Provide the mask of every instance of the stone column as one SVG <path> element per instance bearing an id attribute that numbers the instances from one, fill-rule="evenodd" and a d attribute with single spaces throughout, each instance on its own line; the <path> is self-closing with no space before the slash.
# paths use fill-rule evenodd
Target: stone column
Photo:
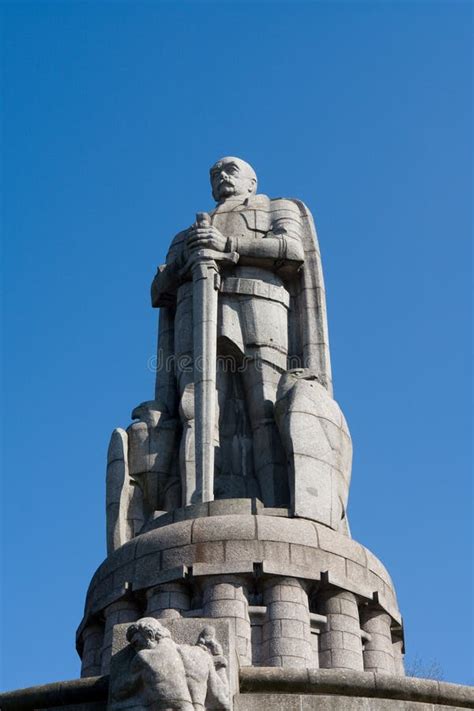
<path id="1" fill-rule="evenodd" d="M 101 662 L 101 674 L 108 674 L 109 672 L 112 647 L 112 642 L 113 628 L 116 624 L 136 621 L 140 616 L 139 608 L 133 600 L 124 599 L 113 603 L 105 608 L 105 628 Z"/>
<path id="2" fill-rule="evenodd" d="M 182 582 L 175 582 L 160 585 L 149 589 L 146 594 L 147 601 L 146 616 L 157 618 L 173 618 L 180 617 L 183 611 L 189 610 L 191 606 L 190 595 L 187 585 Z"/>
<path id="3" fill-rule="evenodd" d="M 362 671 L 364 669 L 360 625 L 357 599 L 353 593 L 334 589 L 328 589 L 320 592 L 317 599 L 318 612 L 327 617 L 326 627 L 322 629 L 319 638 L 319 662 L 321 668 L 338 669 L 349 669 Z"/>
<path id="4" fill-rule="evenodd" d="M 370 641 L 366 641 L 363 654 L 364 660 L 364 669 L 367 671 L 374 671 L 392 674 L 396 672 L 395 668 L 391 632 L 391 619 L 389 615 L 381 610 L 368 605 L 361 608 L 361 626 L 364 631 L 370 635 Z"/>
<path id="5" fill-rule="evenodd" d="M 264 583 L 263 602 L 267 609 L 263 630 L 262 657 L 262 665 L 267 666 L 296 667 L 311 667 L 312 657 L 310 618 L 308 597 L 303 585 L 299 580 L 292 578 L 277 578 L 268 580 Z"/>
<path id="6" fill-rule="evenodd" d="M 394 668 L 395 672 L 393 673 L 403 676 L 405 675 L 404 661 L 403 656 L 403 642 L 401 639 L 393 641 Z"/>
<path id="7" fill-rule="evenodd" d="M 205 582 L 203 596 L 203 617 L 220 618 L 229 620 L 234 628 L 238 655 L 241 666 L 249 666 L 252 662 L 251 637 L 251 628 L 249 616 L 247 593 L 245 581 L 237 576 L 214 576 Z"/>
<path id="8" fill-rule="evenodd" d="M 104 627 L 98 624 L 93 624 L 85 628 L 82 633 L 83 647 L 81 670 L 81 677 L 86 677 L 97 676 L 101 674 L 101 658 L 104 635 Z"/>

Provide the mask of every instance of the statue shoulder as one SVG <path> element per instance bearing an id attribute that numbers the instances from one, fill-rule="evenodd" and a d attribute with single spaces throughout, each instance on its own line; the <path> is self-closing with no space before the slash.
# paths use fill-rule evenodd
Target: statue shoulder
<path id="1" fill-rule="evenodd" d="M 264 194 L 257 194 L 249 199 L 247 203 L 248 208 L 258 210 L 263 210 L 269 212 L 286 212 L 294 215 L 298 215 L 300 211 L 300 205 L 307 209 L 300 201 L 290 198 L 281 198 L 283 197 L 271 198 Z"/>
<path id="2" fill-rule="evenodd" d="M 171 242 L 166 257 L 166 264 L 168 265 L 176 260 L 182 252 L 186 241 L 187 230 L 183 230 L 176 235 Z"/>
<path id="3" fill-rule="evenodd" d="M 294 198 L 290 198 L 276 197 L 278 198 L 271 198 L 272 210 L 287 210 L 294 214 L 298 214 L 305 217 L 311 216 L 311 212 L 304 202 L 298 199 Z"/>
<path id="4" fill-rule="evenodd" d="M 271 208 L 270 206 L 271 200 L 267 195 L 262 194 L 250 195 L 246 200 L 245 200 L 240 209 L 244 211 L 246 210 L 250 210 L 265 211 L 269 212 Z"/>
<path id="5" fill-rule="evenodd" d="M 180 245 L 186 238 L 187 230 L 183 230 L 181 231 L 175 235 L 170 244 L 170 249 L 174 248 Z"/>

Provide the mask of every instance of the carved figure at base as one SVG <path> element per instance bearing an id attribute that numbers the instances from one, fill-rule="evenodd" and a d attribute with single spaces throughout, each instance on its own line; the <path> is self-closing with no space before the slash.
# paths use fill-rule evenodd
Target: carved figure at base
<path id="1" fill-rule="evenodd" d="M 126 637 L 135 653 L 130 664 L 129 672 L 117 686 L 114 692 L 114 702 L 118 702 L 120 708 L 136 711 L 228 711 L 231 707 L 229 686 L 225 670 L 228 662 L 222 654 L 222 649 L 215 637 L 215 629 L 207 626 L 201 634 L 196 645 L 177 644 L 172 639 L 169 630 L 154 618 L 142 618 L 128 627 Z"/>
<path id="2" fill-rule="evenodd" d="M 195 645 L 180 645 L 179 649 L 183 659 L 189 687 L 195 711 L 221 709 L 230 709 L 229 686 L 227 675 L 227 659 L 224 657 L 222 647 L 216 639 L 214 626 L 206 626 L 201 632 Z"/>
<path id="3" fill-rule="evenodd" d="M 127 628 L 127 639 L 135 651 L 128 674 L 114 692 L 115 700 L 125 700 L 129 702 L 122 708 L 132 708 L 136 711 L 194 711 L 183 662 L 176 643 L 172 639 L 169 631 L 153 618 L 143 618 Z"/>

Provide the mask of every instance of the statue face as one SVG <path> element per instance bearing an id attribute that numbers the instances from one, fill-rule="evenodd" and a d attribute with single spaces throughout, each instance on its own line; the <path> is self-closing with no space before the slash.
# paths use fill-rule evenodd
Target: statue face
<path id="1" fill-rule="evenodd" d="M 218 203 L 230 197 L 248 196 L 250 194 L 255 193 L 256 187 L 256 177 L 254 172 L 250 165 L 243 161 L 237 158 L 230 157 L 219 160 L 212 168 L 210 172 L 212 191 L 212 195 Z"/>
<path id="2" fill-rule="evenodd" d="M 158 644 L 157 640 L 149 637 L 144 630 L 137 629 L 134 633 L 130 640 L 130 643 L 137 652 L 142 650 L 155 648 Z"/>

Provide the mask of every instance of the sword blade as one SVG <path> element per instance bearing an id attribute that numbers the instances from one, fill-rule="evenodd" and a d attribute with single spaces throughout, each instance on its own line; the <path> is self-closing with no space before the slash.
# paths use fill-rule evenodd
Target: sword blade
<path id="1" fill-rule="evenodd" d="M 212 501 L 214 497 L 214 446 L 216 415 L 216 369 L 217 347 L 217 320 L 218 302 L 217 279 L 218 272 L 216 263 L 210 259 L 196 264 L 193 269 L 193 325 L 195 425 L 196 489 L 193 500 L 203 502 Z"/>

